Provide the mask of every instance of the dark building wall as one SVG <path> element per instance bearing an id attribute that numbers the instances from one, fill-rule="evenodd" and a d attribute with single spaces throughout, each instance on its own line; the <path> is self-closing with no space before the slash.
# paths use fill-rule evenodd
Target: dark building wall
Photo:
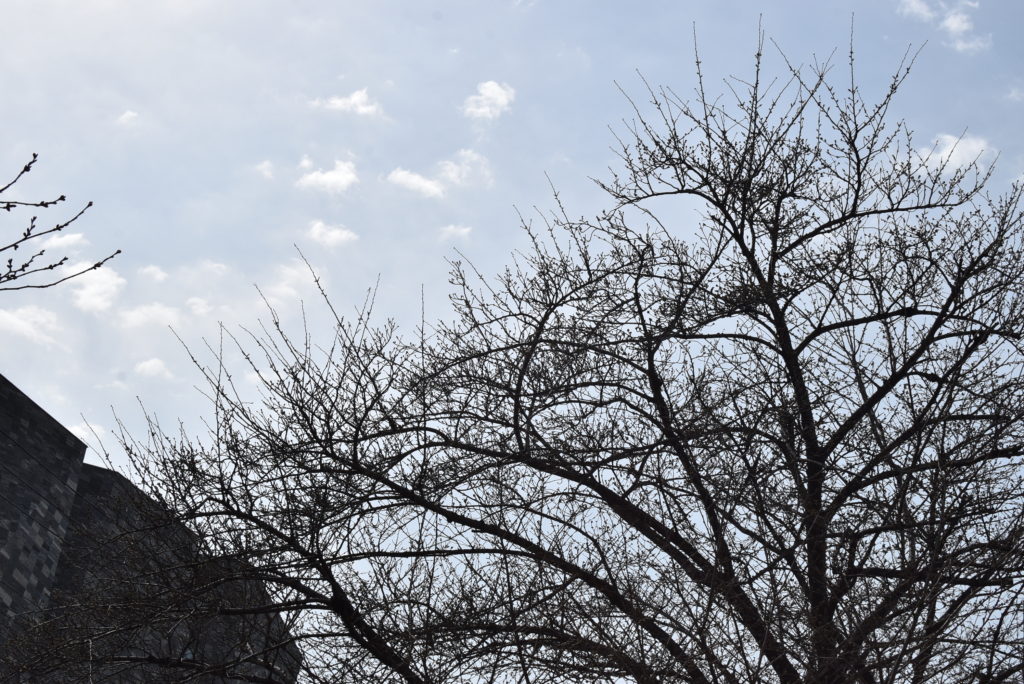
<path id="1" fill-rule="evenodd" d="M 0 632 L 18 616 L 45 608 L 58 566 L 62 540 L 68 525 L 86 446 L 0 374 Z"/>
<path id="2" fill-rule="evenodd" d="M 301 658 L 280 618 L 270 613 L 224 615 L 224 610 L 267 605 L 269 598 L 263 583 L 247 579 L 247 566 L 212 558 L 197 538 L 155 501 L 118 473 L 83 463 L 85 446 L 0 374 L 0 681 L 73 682 L 108 682 L 112 684 L 179 681 L 191 664 L 236 662 L 224 670 L 188 680 L 207 684 L 235 682 L 243 678 L 288 683 L 296 680 Z M 147 659 L 149 664 L 109 662 L 111 656 Z"/>
<path id="3" fill-rule="evenodd" d="M 295 646 L 273 647 L 288 640 L 288 631 L 273 614 L 223 615 L 222 610 L 268 605 L 269 598 L 262 583 L 245 579 L 247 569 L 235 562 L 223 562 L 204 553 L 200 541 L 144 493 L 118 473 L 86 464 L 83 468 L 53 594 L 53 608 L 59 615 L 63 635 L 77 634 L 80 641 L 92 634 L 109 633 L 110 637 L 92 640 L 93 655 L 101 660 L 112 655 L 156 662 L 167 660 L 199 664 L 235 663 L 222 674 L 203 675 L 191 681 L 218 684 L 243 681 L 242 675 L 262 681 L 293 682 L 301 659 Z M 183 674 L 178 666 L 110 664 L 91 668 L 88 680 L 122 684 L 160 681 Z M 87 680 L 72 668 L 59 671 L 54 681 Z M 108 605 L 118 607 L 117 611 L 96 610 Z M 248 662 L 235 662 L 250 655 Z"/>

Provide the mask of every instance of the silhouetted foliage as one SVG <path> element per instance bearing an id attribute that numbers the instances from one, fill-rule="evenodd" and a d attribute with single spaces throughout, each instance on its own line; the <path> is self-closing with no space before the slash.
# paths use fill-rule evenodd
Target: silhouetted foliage
<path id="1" fill-rule="evenodd" d="M 908 128 L 887 115 L 909 66 L 903 65 L 877 103 L 866 101 L 854 82 L 833 84 L 828 65 L 791 69 L 788 80 L 763 85 L 759 52 L 753 79 L 728 82 L 732 100 L 706 96 L 702 76 L 691 99 L 652 88 L 621 142 L 622 170 L 603 183 L 613 206 L 593 220 L 574 219 L 561 209 L 540 226 L 527 225 L 532 246 L 494 280 L 456 263 L 453 272 L 455 317 L 405 341 L 392 325 L 371 326 L 368 313 L 336 320 L 334 339 L 289 336 L 275 314 L 261 333 L 236 339 L 262 392 L 256 402 L 216 349 L 211 365 L 198 360 L 216 413 L 208 440 L 168 436 L 154 423 L 150 439 L 125 441 L 139 479 L 218 553 L 251 565 L 302 645 L 308 681 L 383 682 L 991 682 L 1018 679 L 1024 666 L 1024 511 L 1022 493 L 1024 270 L 1019 186 L 997 199 L 982 193 L 988 171 L 915 149 Z"/>
<path id="2" fill-rule="evenodd" d="M 76 221 L 93 205 L 89 201 L 84 207 L 68 219 L 44 226 L 39 225 L 37 215 L 33 215 L 14 237 L 0 235 L 0 252 L 3 256 L 3 261 L 0 265 L 0 291 L 49 288 L 99 268 L 119 254 L 120 249 L 89 266 L 77 268 L 70 273 L 55 271 L 69 262 L 66 255 L 55 259 L 46 256 L 46 249 L 41 247 L 43 238 L 56 236 Z M 66 201 L 64 194 L 51 200 L 27 201 L 9 198 L 10 190 L 34 167 L 39 155 L 33 154 L 31 159 L 10 182 L 0 188 L 0 210 L 9 214 L 19 210 L 46 209 Z"/>

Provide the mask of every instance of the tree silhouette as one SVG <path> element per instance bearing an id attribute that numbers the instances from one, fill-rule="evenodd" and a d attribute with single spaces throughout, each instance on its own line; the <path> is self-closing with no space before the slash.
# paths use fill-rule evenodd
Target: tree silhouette
<path id="1" fill-rule="evenodd" d="M 273 609 L 289 617 L 310 681 L 383 682 L 989 682 L 1013 680 L 1022 674 L 1024 523 L 1022 488 L 1024 266 L 1019 185 L 998 199 L 983 193 L 989 170 L 916 148 L 906 124 L 890 121 L 889 110 L 911 64 L 903 63 L 878 103 L 865 100 L 854 79 L 837 85 L 827 64 L 789 68 L 788 78 L 764 85 L 759 48 L 753 77 L 729 80 L 727 98 L 708 96 L 698 60 L 698 86 L 690 99 L 652 87 L 621 140 L 621 170 L 602 183 L 612 207 L 592 220 L 574 219 L 563 209 L 527 229 L 532 245 L 495 279 L 457 262 L 452 269 L 454 316 L 404 340 L 393 325 L 371 326 L 368 312 L 336 321 L 333 340 L 289 335 L 275 314 L 261 333 L 234 338 L 262 392 L 254 402 L 220 351 L 198 364 L 216 413 L 207 439 L 164 434 L 155 422 L 147 439 L 125 440 L 138 480 L 220 554 L 244 562 L 269 588 Z"/>
<path id="2" fill-rule="evenodd" d="M 0 253 L 5 257 L 0 266 L 0 291 L 49 288 L 99 268 L 119 254 L 119 249 L 91 265 L 76 269 L 70 273 L 53 272 L 68 263 L 68 257 L 64 256 L 54 259 L 47 257 L 45 248 L 40 247 L 42 238 L 57 235 L 76 221 L 93 205 L 89 201 L 84 207 L 68 219 L 44 227 L 38 224 L 38 216 L 33 215 L 15 237 L 0 237 Z M 53 200 L 26 201 L 4 197 L 35 165 L 39 156 L 34 153 L 31 159 L 10 182 L 0 188 L 0 210 L 10 213 L 24 209 L 46 209 L 66 201 L 66 197 L 62 195 Z"/>

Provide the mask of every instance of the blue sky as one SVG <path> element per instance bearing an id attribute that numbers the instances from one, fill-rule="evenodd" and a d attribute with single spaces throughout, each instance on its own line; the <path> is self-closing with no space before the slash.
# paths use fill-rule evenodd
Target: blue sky
<path id="1" fill-rule="evenodd" d="M 609 205 L 592 181 L 616 166 L 613 133 L 632 112 L 621 90 L 643 102 L 642 77 L 686 95 L 694 88 L 694 29 L 708 82 L 717 90 L 726 76 L 750 74 L 759 23 L 791 60 L 804 63 L 831 55 L 843 69 L 852 21 L 859 81 L 869 95 L 882 93 L 905 51 L 923 47 L 911 76 L 895 103 L 894 115 L 909 120 L 919 146 L 944 145 L 963 134 L 958 153 L 999 157 L 991 189 L 998 194 L 1024 173 L 1024 52 L 1019 37 L 1024 5 L 1016 0 L 949 0 L 606 2 L 567 0 L 274 2 L 257 0 L 7 0 L 0 30 L 0 175 L 12 176 L 36 151 L 41 161 L 16 189 L 22 199 L 67 194 L 69 204 L 41 213 L 43 222 L 65 218 L 90 199 L 96 205 L 51 248 L 86 263 L 119 248 L 124 252 L 104 269 L 59 288 L 0 294 L 0 370 L 62 422 L 83 435 L 86 422 L 108 434 L 117 414 L 133 432 L 143 429 L 139 400 L 168 427 L 180 420 L 194 431 L 208 406 L 193 388 L 200 380 L 178 338 L 195 349 L 217 338 L 218 325 L 256 327 L 267 316 L 256 285 L 293 326 L 305 299 L 314 332 L 328 324 L 298 250 L 316 267 L 339 310 L 352 313 L 378 281 L 376 310 L 412 332 L 423 304 L 428 318 L 446 315 L 448 262 L 459 251 L 485 273 L 496 273 L 524 243 L 517 211 L 528 216 L 553 209 L 549 177 L 572 215 L 592 215 Z M 22 229 L 27 215 L 0 215 L 0 239 Z M 781 76 L 783 62 L 769 45 L 766 70 Z"/>

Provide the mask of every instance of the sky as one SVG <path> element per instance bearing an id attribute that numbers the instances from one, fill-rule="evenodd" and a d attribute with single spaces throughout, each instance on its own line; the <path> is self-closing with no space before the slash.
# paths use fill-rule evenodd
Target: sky
<path id="1" fill-rule="evenodd" d="M 40 161 L 5 197 L 27 200 L 67 195 L 68 202 L 39 212 L 41 226 L 66 219 L 91 200 L 94 205 L 64 233 L 46 244 L 47 253 L 83 265 L 122 249 L 106 267 L 56 288 L 0 293 L 0 371 L 67 427 L 92 443 L 98 435 L 118 461 L 111 433 L 119 419 L 134 435 L 145 433 L 143 406 L 165 426 L 199 434 L 210 407 L 188 349 L 209 360 L 203 345 L 216 345 L 221 327 L 236 334 L 268 320 L 268 302 L 294 331 L 304 311 L 313 335 L 329 334 L 329 319 L 302 255 L 316 271 L 339 313 L 354 314 L 375 288 L 375 313 L 411 334 L 420 320 L 447 316 L 449 260 L 466 259 L 485 275 L 498 273 L 526 243 L 520 222 L 554 210 L 553 188 L 572 216 L 593 216 L 611 204 L 594 182 L 618 168 L 614 136 L 633 115 L 629 97 L 644 106 L 644 82 L 693 93 L 695 44 L 709 89 L 726 90 L 725 78 L 750 75 L 760 26 L 766 36 L 765 73 L 784 76 L 784 58 L 802 64 L 829 58 L 843 70 L 852 35 L 858 79 L 868 98 L 880 97 L 905 53 L 919 51 L 912 74 L 895 101 L 892 116 L 907 120 L 921 148 L 946 149 L 959 138 L 956 154 L 997 161 L 990 189 L 998 195 L 1024 174 L 1024 47 L 1019 39 L 1024 4 L 1016 0 L 599 1 L 591 0 L 306 0 L 5 0 L 0 36 L 0 177 L 12 178 L 35 152 Z M 28 212 L 0 215 L 0 245 L 25 229 Z"/>

